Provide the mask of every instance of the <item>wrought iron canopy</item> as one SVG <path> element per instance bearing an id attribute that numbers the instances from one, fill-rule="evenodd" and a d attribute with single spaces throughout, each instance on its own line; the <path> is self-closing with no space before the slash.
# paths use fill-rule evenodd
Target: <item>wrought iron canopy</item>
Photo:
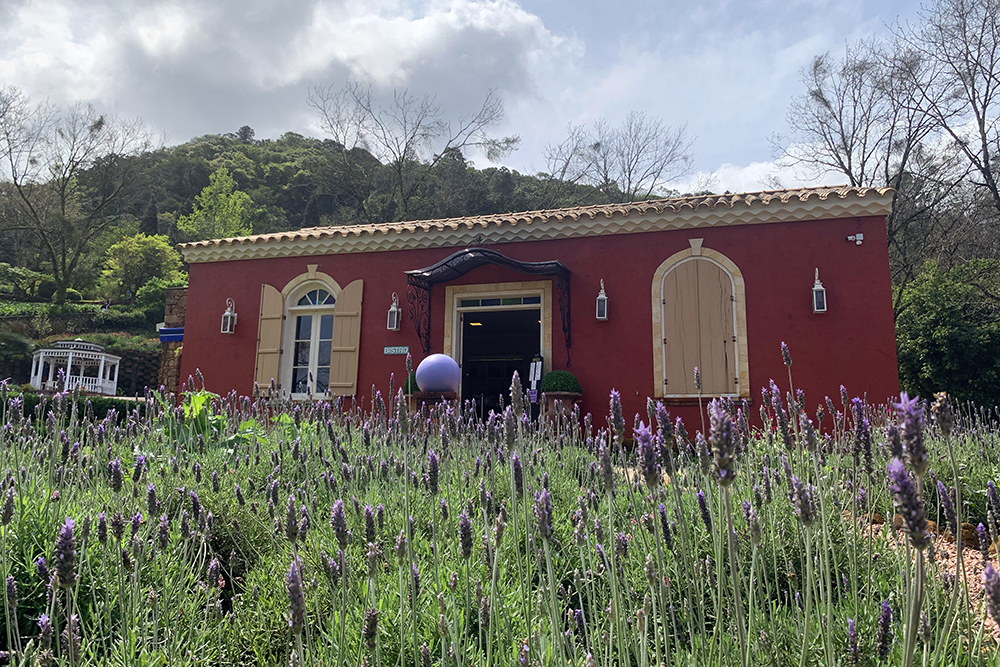
<path id="1" fill-rule="evenodd" d="M 452 281 L 481 266 L 490 264 L 504 267 L 516 272 L 532 275 L 549 275 L 555 277 L 555 290 L 560 312 L 567 353 L 571 343 L 570 310 L 570 270 L 559 261 L 527 262 L 514 259 L 494 250 L 480 247 L 474 247 L 461 250 L 426 268 L 405 271 L 407 278 L 407 298 L 410 316 L 421 342 L 425 354 L 430 354 L 430 291 L 434 284 Z"/>

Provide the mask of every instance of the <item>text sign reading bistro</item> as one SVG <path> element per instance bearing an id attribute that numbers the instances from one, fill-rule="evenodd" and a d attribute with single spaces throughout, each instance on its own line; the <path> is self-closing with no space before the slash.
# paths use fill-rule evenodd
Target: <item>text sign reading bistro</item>
<path id="1" fill-rule="evenodd" d="M 383 349 L 383 355 L 404 355 L 409 353 L 409 346 L 385 346 Z"/>

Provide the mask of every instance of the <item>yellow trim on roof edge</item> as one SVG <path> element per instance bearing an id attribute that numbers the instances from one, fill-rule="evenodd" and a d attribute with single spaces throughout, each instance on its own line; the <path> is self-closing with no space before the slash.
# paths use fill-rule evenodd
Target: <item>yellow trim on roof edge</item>
<path id="1" fill-rule="evenodd" d="M 439 247 L 463 247 L 479 243 L 491 244 L 587 237 L 627 233 L 642 233 L 688 228 L 774 223 L 882 215 L 890 214 L 894 190 L 887 188 L 851 188 L 843 187 L 713 196 L 693 202 L 692 198 L 535 212 L 428 221 L 304 229 L 290 232 L 187 243 L 179 246 L 186 262 L 199 263 L 282 257 L 389 251 Z"/>

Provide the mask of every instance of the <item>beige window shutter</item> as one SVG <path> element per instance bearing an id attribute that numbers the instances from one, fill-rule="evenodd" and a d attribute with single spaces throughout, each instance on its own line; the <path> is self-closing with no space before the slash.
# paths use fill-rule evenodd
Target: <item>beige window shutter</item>
<path id="1" fill-rule="evenodd" d="M 359 358 L 363 281 L 359 279 L 346 286 L 338 297 L 335 305 L 329 388 L 330 394 L 348 396 L 357 394 L 357 381 Z"/>
<path id="2" fill-rule="evenodd" d="M 263 284 L 261 290 L 261 296 L 255 371 L 254 377 L 257 384 L 262 388 L 266 388 L 273 378 L 277 384 L 280 357 L 283 313 L 283 299 L 280 291 L 268 284 Z"/>

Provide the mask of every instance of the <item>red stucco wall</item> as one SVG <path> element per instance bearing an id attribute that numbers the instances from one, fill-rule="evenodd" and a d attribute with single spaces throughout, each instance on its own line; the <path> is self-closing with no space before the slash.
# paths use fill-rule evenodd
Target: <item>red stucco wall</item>
<path id="1" fill-rule="evenodd" d="M 810 414 L 827 394 L 839 405 L 839 385 L 844 384 L 849 392 L 879 403 L 899 391 L 884 218 L 872 217 L 818 221 L 745 225 L 497 245 L 489 247 L 521 261 L 559 260 L 571 270 L 572 371 L 584 386 L 584 410 L 595 414 L 595 424 L 604 425 L 609 390 L 620 390 L 629 424 L 634 413 L 645 416 L 645 399 L 653 392 L 651 286 L 654 270 L 670 255 L 689 247 L 689 238 L 704 238 L 704 246 L 726 255 L 742 272 L 746 287 L 749 375 L 753 405 L 760 405 L 760 388 L 773 379 L 787 391 L 787 374 L 778 348 L 783 340 L 791 347 L 794 384 L 805 391 Z M 209 389 L 223 394 L 233 389 L 242 394 L 252 391 L 261 282 L 266 282 L 280 289 L 313 263 L 344 286 L 359 277 L 365 280 L 358 387 L 367 407 L 372 384 L 386 393 L 390 374 L 395 372 L 398 386 L 405 372 L 403 356 L 382 356 L 382 346 L 409 345 L 417 365 L 421 347 L 407 312 L 405 270 L 425 267 L 455 252 L 455 247 L 433 249 L 196 264 L 191 266 L 181 377 L 201 369 Z M 451 284 L 528 281 L 539 279 L 491 266 L 477 268 Z M 431 352 L 442 352 L 444 320 L 444 285 L 435 286 L 431 295 Z M 553 309 L 553 369 L 567 368 L 567 356 L 557 307 Z M 814 270 L 817 266 L 828 297 L 828 313 L 812 314 L 811 300 Z M 399 295 L 404 314 L 400 332 L 386 331 L 385 319 L 393 291 Z M 235 300 L 239 320 L 235 335 L 222 335 L 219 330 L 227 296 Z M 594 303 L 602 277 L 609 297 L 609 320 L 595 320 Z M 701 426 L 696 406 L 671 406 L 671 414 L 682 416 L 692 431 Z M 846 235 L 864 233 L 864 245 L 846 241 Z"/>

